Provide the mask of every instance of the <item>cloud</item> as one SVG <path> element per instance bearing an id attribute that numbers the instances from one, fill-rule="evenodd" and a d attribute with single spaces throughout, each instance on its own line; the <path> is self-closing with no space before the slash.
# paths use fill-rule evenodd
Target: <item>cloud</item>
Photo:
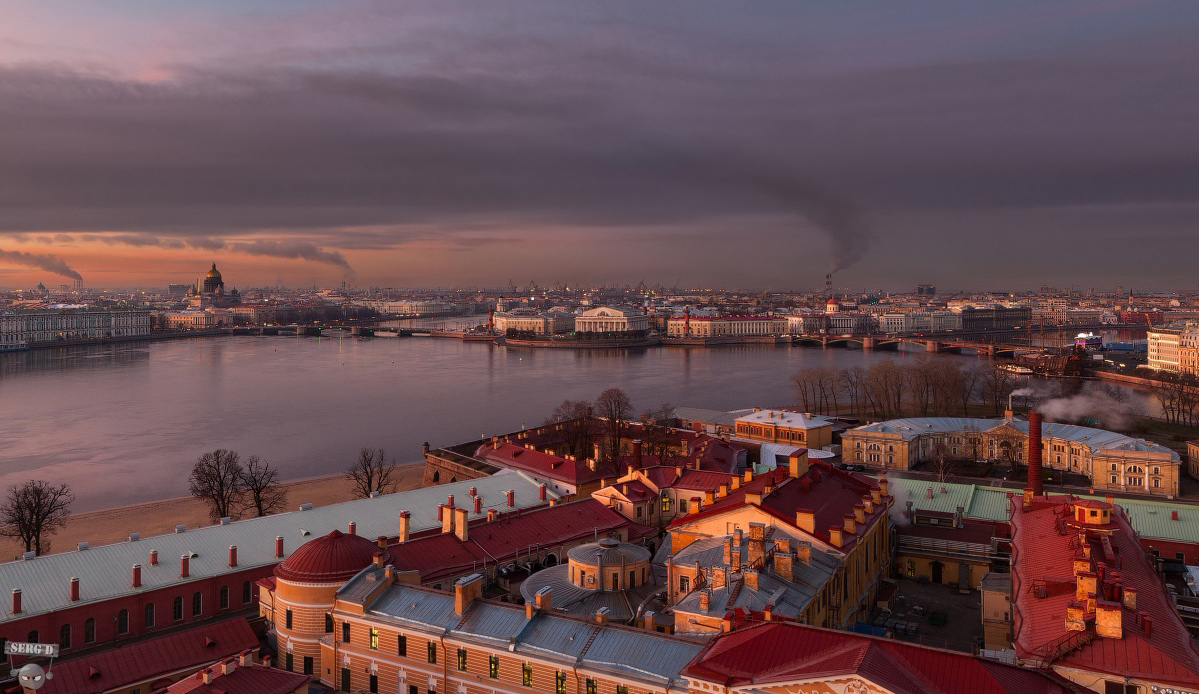
<path id="1" fill-rule="evenodd" d="M 5 251 L 0 248 L 0 263 L 10 263 L 45 270 L 61 276 L 82 282 L 82 276 L 74 270 L 64 261 L 56 256 L 48 254 L 36 254 L 18 251 Z"/>
<path id="2" fill-rule="evenodd" d="M 295 240 L 266 240 L 260 239 L 252 242 L 237 242 L 229 244 L 230 250 L 254 255 L 294 259 L 301 259 L 338 266 L 350 277 L 355 273 L 346 259 L 339 252 L 322 250 L 313 244 L 308 242 Z"/>

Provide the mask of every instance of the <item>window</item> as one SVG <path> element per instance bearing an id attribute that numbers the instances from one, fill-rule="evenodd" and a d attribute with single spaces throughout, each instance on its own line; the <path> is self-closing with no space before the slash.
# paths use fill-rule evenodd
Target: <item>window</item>
<path id="1" fill-rule="evenodd" d="M 195 592 L 192 597 L 192 616 L 195 617 L 202 615 L 202 596 L 200 592 Z"/>
<path id="2" fill-rule="evenodd" d="M 1160 488 L 1160 479 L 1155 478 L 1153 481 L 1153 487 L 1158 488 Z"/>
<path id="3" fill-rule="evenodd" d="M 117 633 L 120 635 L 127 634 L 129 629 L 129 614 L 127 609 L 123 609 L 118 612 L 116 623 L 117 623 Z"/>
<path id="4" fill-rule="evenodd" d="M 249 604 L 252 600 L 252 584 L 248 581 L 244 581 L 242 588 L 242 604 Z"/>
<path id="5" fill-rule="evenodd" d="M 663 494 L 661 501 L 661 510 L 664 512 L 669 512 L 671 503 L 670 504 L 670 499 L 667 495 Z"/>
<path id="6" fill-rule="evenodd" d="M 332 633 L 334 629 L 334 622 L 331 614 L 325 614 L 325 633 Z"/>
<path id="7" fill-rule="evenodd" d="M 95 618 L 88 618 L 84 624 L 84 644 L 94 643 L 96 639 L 95 626 Z"/>
<path id="8" fill-rule="evenodd" d="M 1117 476 L 1113 475 L 1112 475 L 1110 479 L 1111 484 L 1117 484 Z"/>
<path id="9" fill-rule="evenodd" d="M 627 685 L 617 685 L 616 690 L 616 694 L 629 694 L 629 691 Z"/>
<path id="10" fill-rule="evenodd" d="M 586 694 L 597 694 L 597 684 L 596 680 L 588 678 L 586 681 L 586 688 L 585 690 Z"/>
<path id="11" fill-rule="evenodd" d="M 181 621 L 183 618 L 183 600 L 181 596 L 176 596 L 173 601 L 173 608 L 172 612 L 174 621 Z"/>
<path id="12" fill-rule="evenodd" d="M 566 672 L 558 671 L 555 676 L 555 694 L 566 694 Z"/>
<path id="13" fill-rule="evenodd" d="M 689 592 L 689 578 L 686 576 L 680 576 L 679 581 L 679 588 L 680 592 L 685 593 Z"/>
<path id="14" fill-rule="evenodd" d="M 378 690 L 378 678 L 377 674 L 372 673 L 369 677 L 369 691 L 374 694 L 377 694 Z"/>
<path id="15" fill-rule="evenodd" d="M 229 609 L 229 590 L 228 586 L 222 586 L 219 593 L 219 609 Z"/>
<path id="16" fill-rule="evenodd" d="M 373 650 L 378 650 L 379 644 L 379 633 L 377 629 L 371 627 L 369 634 L 369 648 Z"/>
<path id="17" fill-rule="evenodd" d="M 350 623 L 346 622 L 342 622 L 342 642 L 349 643 L 351 639 L 350 635 L 351 631 Z"/>
<path id="18" fill-rule="evenodd" d="M 528 663 L 524 663 L 522 666 L 522 685 L 526 687 L 532 687 L 532 665 Z"/>
<path id="19" fill-rule="evenodd" d="M 305 656 L 303 660 L 303 674 L 309 675 L 313 674 L 314 664 L 313 657 L 309 656 Z"/>
<path id="20" fill-rule="evenodd" d="M 640 506 L 636 506 L 635 508 L 636 512 L 635 514 L 637 518 L 643 517 L 642 516 L 642 507 Z"/>
<path id="21" fill-rule="evenodd" d="M 60 629 L 59 646 L 63 649 L 69 649 L 71 646 L 71 628 L 69 624 L 63 624 Z"/>
<path id="22" fill-rule="evenodd" d="M 403 657 L 407 657 L 407 639 L 405 635 L 401 634 L 398 638 L 397 655 Z M 331 625 L 330 630 L 331 632 Z"/>
<path id="23" fill-rule="evenodd" d="M 26 641 L 29 643 L 39 643 L 39 634 L 37 630 L 34 630 L 28 633 Z"/>
<path id="24" fill-rule="evenodd" d="M 1098 511 L 1094 510 L 1090 510 L 1089 515 L 1092 517 L 1097 517 L 1098 515 Z"/>
<path id="25" fill-rule="evenodd" d="M 466 649 L 459 648 L 457 651 L 457 667 L 459 671 L 467 671 L 467 653 Z"/>
<path id="26" fill-rule="evenodd" d="M 285 628 L 291 630 L 293 623 L 293 614 L 291 609 L 287 609 L 285 612 Z"/>
<path id="27" fill-rule="evenodd" d="M 143 625 L 145 629 L 149 629 L 155 627 L 155 607 L 154 603 L 145 604 Z"/>
<path id="28" fill-rule="evenodd" d="M 431 664 L 437 664 L 437 655 L 436 644 L 431 641 L 427 643 L 427 662 Z"/>
<path id="29" fill-rule="evenodd" d="M 499 677 L 499 657 L 494 655 L 489 656 L 489 677 L 494 679 Z"/>
<path id="30" fill-rule="evenodd" d="M 619 573 L 613 573 L 611 577 L 611 590 L 615 591 L 619 590 Z"/>
<path id="31" fill-rule="evenodd" d="M 290 651 L 285 654 L 284 665 L 284 669 L 289 671 L 293 671 L 293 655 Z"/>

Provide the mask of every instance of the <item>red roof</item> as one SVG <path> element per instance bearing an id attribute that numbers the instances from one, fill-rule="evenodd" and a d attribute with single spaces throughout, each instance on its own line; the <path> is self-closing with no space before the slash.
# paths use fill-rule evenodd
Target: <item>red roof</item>
<path id="1" fill-rule="evenodd" d="M 140 682 L 151 681 L 166 674 L 222 660 L 259 647 L 258 639 L 245 619 L 240 618 L 209 624 L 170 635 L 124 646 L 87 656 L 55 663 L 53 669 L 54 677 L 46 682 L 38 694 L 90 694 L 124 688 Z"/>
<path id="2" fill-rule="evenodd" d="M 303 544 L 289 557 L 275 567 L 274 572 L 276 577 L 287 581 L 317 583 L 343 583 L 372 563 L 374 554 L 382 551 L 379 546 L 362 536 L 345 534 L 337 529 L 327 535 Z M 390 556 L 385 554 L 384 563 L 388 563 Z"/>
<path id="3" fill-rule="evenodd" d="M 166 689 L 167 694 L 291 694 L 312 680 L 312 676 L 300 674 L 256 664 L 245 666 L 237 665 L 229 674 L 220 674 L 225 666 L 221 664 L 207 669 L 211 674 L 211 684 L 203 683 L 204 671 L 199 672 L 175 683 Z"/>
<path id="4" fill-rule="evenodd" d="M 839 470 L 821 461 L 810 461 L 808 472 L 800 479 L 790 478 L 788 468 L 779 468 L 757 476 L 751 481 L 697 513 L 680 516 L 671 523 L 671 527 L 681 527 L 700 519 L 714 516 L 744 507 L 746 492 L 762 493 L 767 483 L 773 487 L 772 492 L 763 498 L 760 505 L 761 510 L 796 528 L 796 511 L 809 510 L 813 512 L 815 521 L 813 536 L 826 542 L 830 539 L 829 528 L 843 528 L 845 516 L 854 514 L 854 507 L 862 503 L 862 497 L 878 486 L 876 481 Z M 866 522 L 855 535 L 843 534 L 841 549 L 849 551 L 865 531 L 886 514 L 885 504 L 878 504 L 866 518 Z"/>
<path id="5" fill-rule="evenodd" d="M 498 442 L 498 445 L 489 443 L 482 445 L 477 450 L 474 457 L 508 469 L 522 470 L 541 477 L 577 487 L 604 478 L 603 472 L 590 469 L 585 460 L 570 461 L 568 459 L 509 443 Z"/>
<path id="6" fill-rule="evenodd" d="M 395 566 L 402 570 L 418 570 L 423 582 L 456 575 L 476 567 L 514 561 L 533 547 L 550 548 L 624 528 L 628 529 L 631 538 L 644 536 L 639 526 L 593 498 L 524 512 L 502 514 L 494 523 L 482 519 L 468 524 L 468 542 L 461 542 L 453 532 L 412 539 L 389 547 Z"/>
<path id="7" fill-rule="evenodd" d="M 896 694 L 925 694 L 929 692 L 967 692 L 971 694 L 1038 693 L 1064 693 L 1070 691 L 1039 672 L 1002 664 L 962 653 L 932 649 L 892 640 L 783 622 L 766 622 L 746 627 L 718 636 L 682 670 L 684 676 L 729 687 L 797 682 L 853 675 L 874 683 Z"/>
<path id="8" fill-rule="evenodd" d="M 1106 559 L 1105 540 L 1115 559 L 1110 568 L 1119 572 L 1123 587 L 1136 589 L 1136 611 L 1146 613 L 1151 620 L 1151 635 L 1146 636 L 1134 611 L 1121 607 L 1122 639 L 1098 637 L 1060 657 L 1056 662 L 1065 666 L 1180 685 L 1190 689 L 1199 688 L 1199 654 L 1165 588 L 1147 559 L 1123 511 L 1117 507 L 1101 533 L 1087 532 L 1087 541 L 1096 564 Z M 1070 514 L 1066 497 L 1036 497 L 1029 511 L 1023 510 L 1023 498 L 1012 499 L 1013 616 L 1016 652 L 1022 657 L 1046 656 L 1069 633 L 1065 627 L 1067 604 L 1075 599 L 1074 559 L 1083 551 L 1078 547 L 1079 527 Z M 1044 598 L 1038 596 L 1033 584 L 1042 579 L 1047 584 Z"/>

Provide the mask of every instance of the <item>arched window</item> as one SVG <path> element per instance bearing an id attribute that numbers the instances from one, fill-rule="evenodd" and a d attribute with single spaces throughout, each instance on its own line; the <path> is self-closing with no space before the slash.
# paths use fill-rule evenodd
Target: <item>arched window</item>
<path id="1" fill-rule="evenodd" d="M 89 644 L 95 642 L 96 638 L 95 627 L 95 618 L 88 618 L 84 624 L 84 643 Z"/>
<path id="2" fill-rule="evenodd" d="M 59 645 L 61 649 L 67 649 L 71 648 L 71 629 L 70 624 L 63 624 L 60 629 Z"/>
<path id="3" fill-rule="evenodd" d="M 202 596 L 200 592 L 194 592 L 192 599 L 192 617 L 200 616 L 202 613 Z"/>
<path id="4" fill-rule="evenodd" d="M 39 643 L 39 634 L 37 630 L 32 630 L 27 636 L 26 642 L 30 643 Z"/>
<path id="5" fill-rule="evenodd" d="M 228 609 L 229 605 L 229 590 L 228 586 L 222 586 L 219 593 L 219 605 L 221 610 Z"/>
<path id="6" fill-rule="evenodd" d="M 117 633 L 120 635 L 127 634 L 129 627 L 129 616 L 127 608 L 119 611 L 117 618 Z"/>
<path id="7" fill-rule="evenodd" d="M 332 616 L 329 614 L 325 614 L 325 633 L 332 633 L 334 629 L 334 622 Z"/>
<path id="8" fill-rule="evenodd" d="M 155 627 L 155 608 L 154 603 L 149 603 L 145 605 L 144 612 L 144 628 L 148 629 Z"/>
<path id="9" fill-rule="evenodd" d="M 439 483 L 440 475 L 439 471 L 434 471 L 432 482 L 435 484 Z"/>
<path id="10" fill-rule="evenodd" d="M 173 599 L 172 615 L 173 621 L 179 621 L 183 619 L 183 597 L 178 596 Z"/>

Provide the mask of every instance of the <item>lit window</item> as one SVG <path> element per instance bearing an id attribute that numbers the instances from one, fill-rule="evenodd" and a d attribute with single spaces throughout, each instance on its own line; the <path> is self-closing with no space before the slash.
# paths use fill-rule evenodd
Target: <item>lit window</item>
<path id="1" fill-rule="evenodd" d="M 532 687 L 532 665 L 528 663 L 524 663 L 522 666 L 522 685 L 528 687 Z"/>
<path id="2" fill-rule="evenodd" d="M 457 666 L 459 671 L 467 671 L 467 653 L 466 649 L 459 648 L 457 651 Z"/>
<path id="3" fill-rule="evenodd" d="M 494 679 L 499 677 L 499 657 L 494 655 L 489 656 L 489 677 Z"/>
<path id="4" fill-rule="evenodd" d="M 369 648 L 373 650 L 377 650 L 379 646 L 379 633 L 377 629 L 371 627 L 369 634 Z"/>
<path id="5" fill-rule="evenodd" d="M 437 655 L 436 644 L 431 641 L 427 643 L 427 662 L 431 664 L 437 664 Z"/>

